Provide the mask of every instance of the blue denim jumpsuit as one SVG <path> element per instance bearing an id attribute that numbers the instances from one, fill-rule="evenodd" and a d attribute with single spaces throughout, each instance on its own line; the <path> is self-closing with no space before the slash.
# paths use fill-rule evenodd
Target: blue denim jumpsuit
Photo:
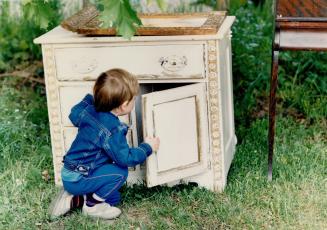
<path id="1" fill-rule="evenodd" d="M 65 190 L 74 195 L 79 195 L 93 193 L 102 198 L 111 205 L 115 205 L 119 203 L 120 199 L 119 189 L 127 179 L 128 173 L 128 168 L 144 162 L 152 152 L 151 146 L 146 143 L 141 143 L 137 148 L 130 148 L 127 143 L 126 136 L 128 129 L 127 125 L 119 121 L 118 117 L 110 112 L 97 112 L 93 104 L 93 95 L 87 94 L 82 101 L 73 107 L 69 116 L 70 120 L 78 129 L 78 133 L 69 150 L 64 157 L 64 166 L 61 172 L 62 179 Z"/>

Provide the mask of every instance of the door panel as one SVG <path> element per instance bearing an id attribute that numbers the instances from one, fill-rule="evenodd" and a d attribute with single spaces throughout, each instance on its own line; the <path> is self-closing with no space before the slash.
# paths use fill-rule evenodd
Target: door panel
<path id="1" fill-rule="evenodd" d="M 89 85 L 80 85 L 78 86 L 64 86 L 59 88 L 59 91 L 61 104 L 62 124 L 65 126 L 73 126 L 73 125 L 70 120 L 69 117 L 70 112 L 73 106 L 80 102 L 87 94 L 92 94 L 92 90 L 93 86 Z"/>
<path id="2" fill-rule="evenodd" d="M 142 99 L 143 105 L 143 116 L 144 134 L 150 136 L 156 136 L 160 138 L 160 146 L 158 151 L 150 156 L 147 161 L 147 183 L 149 187 L 173 181 L 204 172 L 207 170 L 208 148 L 208 129 L 205 94 L 205 85 L 201 83 L 145 94 Z"/>
<path id="3" fill-rule="evenodd" d="M 164 137 L 161 147 L 157 154 L 157 158 L 158 172 L 160 172 L 185 166 L 199 162 L 198 140 L 196 112 L 196 105 L 195 96 L 192 97 L 170 102 L 154 105 L 153 110 L 155 136 Z M 172 126 L 175 130 L 179 130 L 179 132 L 172 132 Z"/>

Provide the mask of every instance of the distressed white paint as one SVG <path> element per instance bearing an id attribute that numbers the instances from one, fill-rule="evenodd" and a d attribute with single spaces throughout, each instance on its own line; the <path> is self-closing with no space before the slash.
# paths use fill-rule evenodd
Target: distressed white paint
<path id="1" fill-rule="evenodd" d="M 182 167 L 199 162 L 198 140 L 197 133 L 196 106 L 195 97 L 188 97 L 186 98 L 180 98 L 176 100 L 164 102 L 159 104 L 153 105 L 153 123 L 155 127 L 155 135 L 161 138 L 161 142 L 160 149 L 156 152 L 158 166 L 157 171 L 159 173 L 176 168 Z"/>
<path id="2" fill-rule="evenodd" d="M 62 157 L 70 146 L 76 134 L 76 130 L 69 121 L 68 117 L 71 107 L 92 91 L 94 80 L 100 72 L 112 67 L 120 67 L 137 74 L 144 96 L 150 103 L 143 108 L 138 99 L 137 107 L 128 119 L 133 124 L 129 135 L 130 145 L 137 146 L 138 141 L 142 141 L 141 132 L 143 128 L 149 133 L 153 133 L 154 129 L 162 136 L 162 147 L 159 158 L 154 153 L 147 163 L 148 171 L 142 165 L 130 170 L 128 183 L 142 182 L 147 179 L 144 173 L 148 172 L 148 185 L 167 183 L 171 185 L 181 182 L 195 182 L 202 186 L 215 191 L 222 191 L 226 184 L 227 175 L 234 155 L 236 140 L 235 136 L 233 110 L 231 61 L 230 27 L 234 21 L 234 17 L 227 17 L 216 35 L 168 36 L 135 36 L 129 41 L 119 37 L 84 37 L 67 31 L 59 27 L 36 39 L 35 43 L 42 43 L 42 49 L 45 73 L 46 86 L 55 177 L 56 184 L 61 184 L 60 171 L 62 164 Z M 171 136 L 168 136 L 166 116 L 167 110 L 172 111 L 169 119 L 176 123 L 172 125 L 171 129 L 176 129 Z M 154 115 L 154 126 L 151 131 L 150 121 L 142 122 L 139 118 L 146 114 L 146 119 Z M 178 130 L 187 127 L 181 134 L 180 141 L 176 142 Z M 169 57 L 163 67 L 158 60 L 162 57 Z M 150 100 L 159 101 L 164 100 L 160 107 Z M 187 143 L 186 138 L 191 142 L 188 147 Z M 182 110 L 185 114 L 180 116 Z M 185 125 L 175 125 L 181 123 Z"/>
<path id="3" fill-rule="evenodd" d="M 203 44 L 196 45 L 173 45 L 151 46 L 138 45 L 136 46 L 124 46 L 106 47 L 106 46 L 70 48 L 59 48 L 55 50 L 55 57 L 57 69 L 57 75 L 59 80 L 94 80 L 102 72 L 112 68 L 120 68 L 127 69 L 135 74 L 150 78 L 154 76 L 166 78 L 204 78 Z"/>
<path id="4" fill-rule="evenodd" d="M 92 94 L 92 87 L 91 87 L 87 85 L 80 85 L 82 86 L 74 87 L 68 87 L 70 86 L 65 87 L 61 87 L 59 88 L 59 92 L 61 104 L 60 103 L 62 117 L 62 121 L 61 121 L 64 126 L 73 126 L 73 125 L 68 117 L 71 111 L 71 108 L 79 102 L 84 98 L 86 94 Z"/>
<path id="5" fill-rule="evenodd" d="M 147 165 L 147 182 L 148 186 L 153 186 L 164 183 L 173 181 L 204 172 L 207 170 L 208 148 L 208 125 L 206 107 L 205 84 L 198 83 L 143 95 L 144 119 L 144 136 L 157 136 L 161 139 L 160 148 L 157 153 L 153 154 L 148 158 Z"/>

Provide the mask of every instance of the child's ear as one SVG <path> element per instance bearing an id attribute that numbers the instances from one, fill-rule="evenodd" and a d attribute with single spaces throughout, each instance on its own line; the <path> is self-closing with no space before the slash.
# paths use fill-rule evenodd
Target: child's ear
<path id="1" fill-rule="evenodd" d="M 123 109 L 124 109 L 128 106 L 129 102 L 130 101 L 124 101 L 123 104 L 121 104 L 120 108 Z"/>

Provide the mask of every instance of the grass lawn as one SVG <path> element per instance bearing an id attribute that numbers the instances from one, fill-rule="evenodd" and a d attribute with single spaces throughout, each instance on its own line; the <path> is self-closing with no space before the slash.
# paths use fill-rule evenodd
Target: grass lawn
<path id="1" fill-rule="evenodd" d="M 327 229 L 327 125 L 326 118 L 309 125 L 307 121 L 298 122 L 291 118 L 278 118 L 273 182 L 268 183 L 266 175 L 267 167 L 267 119 L 259 119 L 252 123 L 248 129 L 243 129 L 232 166 L 229 175 L 227 187 L 223 193 L 218 194 L 189 185 L 182 185 L 171 188 L 165 187 L 146 188 L 141 185 L 123 189 L 122 216 L 112 224 L 84 217 L 78 210 L 67 216 L 54 220 L 49 219 L 47 211 L 51 199 L 59 189 L 54 186 L 48 122 L 45 97 L 25 87 L 15 88 L 12 82 L 5 78 L 1 82 L 0 99 L 0 229 Z M 50 177 L 48 181 L 41 177 L 44 170 L 49 170 Z"/>

